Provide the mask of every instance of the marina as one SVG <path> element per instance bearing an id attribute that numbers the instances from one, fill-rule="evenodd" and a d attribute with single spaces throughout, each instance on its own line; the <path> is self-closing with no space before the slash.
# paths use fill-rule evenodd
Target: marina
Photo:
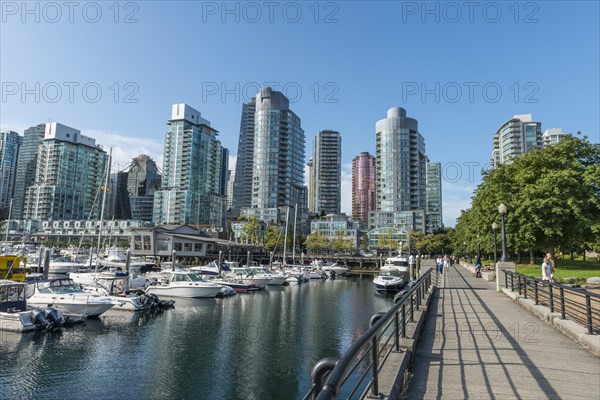
<path id="1" fill-rule="evenodd" d="M 177 298 L 175 307 L 159 314 L 127 313 L 111 309 L 97 318 L 87 319 L 86 323 L 65 327 L 60 334 L 15 334 L 11 332 L 0 332 L 0 387 L 7 398 L 39 397 L 84 398 L 144 398 L 261 399 L 280 398 L 291 399 L 302 398 L 310 384 L 310 368 L 321 357 L 342 355 L 356 338 L 366 331 L 371 314 L 389 309 L 394 298 L 376 294 L 370 275 L 362 275 L 325 280 L 311 280 L 300 285 L 268 286 L 265 290 L 223 298 Z"/>

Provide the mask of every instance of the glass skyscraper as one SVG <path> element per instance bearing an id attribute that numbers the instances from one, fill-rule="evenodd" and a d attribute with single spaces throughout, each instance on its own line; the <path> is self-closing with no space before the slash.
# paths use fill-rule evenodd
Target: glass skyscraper
<path id="1" fill-rule="evenodd" d="M 388 109 L 387 118 L 380 120 L 376 124 L 376 212 L 370 214 L 369 227 L 373 229 L 378 227 L 391 226 L 407 230 L 425 230 L 424 212 L 426 204 L 426 165 L 425 142 L 418 130 L 418 123 L 415 119 L 407 117 L 405 109 L 398 107 Z"/>
<path id="2" fill-rule="evenodd" d="M 308 229 L 306 225 L 307 219 L 307 190 L 304 181 L 305 134 L 301 127 L 301 120 L 289 107 L 289 101 L 282 93 L 268 87 L 262 88 L 255 98 L 254 136 L 251 203 L 249 208 L 242 208 L 242 215 L 249 217 L 254 216 L 266 222 L 285 220 L 285 208 L 298 206 L 298 220 L 304 231 Z M 239 181 L 238 171 L 236 168 L 236 185 Z"/>
<path id="3" fill-rule="evenodd" d="M 26 189 L 23 219 L 53 220 L 85 220 L 91 217 L 96 219 L 100 218 L 101 200 L 102 196 L 99 190 L 104 183 L 108 156 L 106 152 L 96 144 L 94 139 L 81 135 L 80 131 L 58 123 L 54 122 L 46 124 L 44 138 L 39 147 L 35 177 L 34 183 Z"/>
<path id="4" fill-rule="evenodd" d="M 255 102 L 257 98 L 253 97 L 250 103 L 243 103 L 242 110 L 236 167 L 234 175 L 233 192 L 231 210 L 232 215 L 239 215 L 241 208 L 250 207 L 252 196 L 252 179 L 253 167 L 255 116 L 256 106 Z"/>
<path id="5" fill-rule="evenodd" d="M 540 122 L 534 122 L 531 114 L 523 114 L 514 116 L 502 125 L 497 131 L 493 139 L 492 163 L 495 168 L 499 164 L 508 164 L 513 159 L 524 153 L 529 152 L 542 147 L 543 142 Z"/>
<path id="6" fill-rule="evenodd" d="M 12 219 L 22 219 L 25 199 L 26 189 L 34 183 L 35 179 L 38 154 L 38 148 L 44 137 L 46 124 L 43 123 L 36 126 L 30 127 L 24 131 L 23 142 L 22 146 L 20 147 L 17 165 L 16 180 L 19 184 L 15 186 L 13 199 Z"/>
<path id="7" fill-rule="evenodd" d="M 200 112 L 183 103 L 172 105 L 172 117 L 167 123 L 171 129 L 165 134 L 164 148 L 163 172 L 160 190 L 155 192 L 153 220 L 157 223 L 190 224 L 204 224 L 221 228 L 225 228 L 225 212 L 226 202 L 225 191 L 222 187 L 224 169 L 223 162 L 223 147 L 217 137 L 218 131 L 210 126 L 210 122 L 200 116 Z"/>
<path id="8" fill-rule="evenodd" d="M 442 176 L 441 171 L 441 163 L 428 161 L 427 164 L 426 193 L 426 228 L 427 232 L 433 232 L 443 227 L 442 214 L 442 193 L 441 180 Z"/>
<path id="9" fill-rule="evenodd" d="M 367 152 L 362 152 L 352 160 L 352 215 L 353 219 L 358 220 L 366 224 L 368 220 L 369 212 L 375 210 L 375 157 Z"/>
<path id="10" fill-rule="evenodd" d="M 340 213 L 341 203 L 341 137 L 339 132 L 331 130 L 325 130 L 318 133 L 313 140 L 313 157 L 309 163 L 310 170 L 309 186 L 308 190 L 309 196 L 309 212 L 317 214 L 323 213 L 330 214 L 335 214 Z"/>
<path id="11" fill-rule="evenodd" d="M 17 169 L 17 163 L 19 152 L 23 139 L 17 132 L 11 131 L 0 132 L 0 208 L 7 211 L 2 213 L 8 217 L 11 199 L 13 198 L 15 187 L 15 180 Z M 10 218 L 13 219 L 12 212 Z"/>

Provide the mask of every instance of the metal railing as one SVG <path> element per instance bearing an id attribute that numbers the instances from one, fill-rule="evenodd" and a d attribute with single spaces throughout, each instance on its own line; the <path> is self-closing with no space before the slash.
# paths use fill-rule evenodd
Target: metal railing
<path id="1" fill-rule="evenodd" d="M 384 364 L 392 352 L 402 352 L 400 345 L 401 340 L 407 336 L 406 327 L 408 322 L 414 321 L 415 311 L 419 310 L 433 281 L 437 276 L 435 269 L 428 269 L 407 292 L 394 298 L 394 304 L 390 310 L 385 313 L 377 313 L 371 317 L 369 329 L 359 338 L 354 343 L 340 359 L 333 357 L 327 357 L 318 361 L 311 370 L 312 386 L 303 399 L 323 400 L 332 399 L 341 394 L 345 398 L 363 398 L 369 392 L 369 397 L 379 397 L 379 374 Z M 366 381 L 369 376 L 370 380 Z"/>
<path id="2" fill-rule="evenodd" d="M 560 312 L 562 320 L 568 317 L 579 324 L 587 328 L 588 334 L 600 333 L 600 295 L 586 290 L 555 283 L 510 271 L 505 271 L 505 286 L 513 291 L 517 290 L 519 294 L 525 297 L 534 299 L 536 305 L 541 305 L 548 306 L 551 312 Z"/>

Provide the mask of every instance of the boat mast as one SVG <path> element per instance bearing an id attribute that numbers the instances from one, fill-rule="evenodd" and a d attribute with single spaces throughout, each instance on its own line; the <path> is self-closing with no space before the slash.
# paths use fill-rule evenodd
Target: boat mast
<path id="1" fill-rule="evenodd" d="M 98 236 L 97 246 L 95 272 L 97 273 L 99 261 L 99 254 L 101 242 L 102 230 L 104 215 L 105 206 L 108 188 L 108 183 L 110 171 L 110 167 L 112 155 L 112 146 L 109 151 L 109 155 L 107 165 L 106 164 L 105 180 L 103 188 L 103 194 L 101 207 L 100 224 Z"/>
<path id="2" fill-rule="evenodd" d="M 289 207 L 287 207 L 286 210 L 286 216 L 285 233 L 284 237 L 283 254 L 283 266 L 287 265 L 286 264 L 285 259 L 286 255 L 287 235 L 288 231 L 289 211 Z"/>
<path id="3" fill-rule="evenodd" d="M 295 266 L 295 258 L 296 240 L 296 232 L 297 214 L 297 202 L 295 205 L 294 228 L 293 233 L 293 252 L 292 250 L 293 256 L 293 263 Z"/>

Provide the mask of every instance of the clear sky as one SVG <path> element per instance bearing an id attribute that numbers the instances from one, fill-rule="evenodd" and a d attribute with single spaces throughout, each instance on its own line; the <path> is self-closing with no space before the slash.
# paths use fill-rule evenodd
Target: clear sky
<path id="1" fill-rule="evenodd" d="M 342 133 L 342 211 L 351 212 L 351 160 L 362 151 L 375 152 L 375 122 L 385 117 L 388 107 L 403 106 L 410 117 L 417 118 L 430 160 L 442 162 L 444 223 L 452 226 L 461 209 L 468 208 L 473 189 L 480 180 L 480 169 L 489 163 L 495 130 L 512 115 L 530 113 L 543 129 L 559 127 L 566 132 L 584 132 L 595 142 L 599 141 L 600 10 L 598 1 L 456 2 L 341 2 L 194 2 L 139 1 L 129 2 L 40 2 L 2 1 L 0 36 L 0 129 L 19 131 L 50 119 L 81 130 L 107 148 L 111 146 L 119 168 L 139 154 L 147 153 L 162 164 L 162 142 L 172 103 L 185 102 L 200 111 L 220 133 L 220 139 L 236 158 L 242 104 L 268 83 L 287 94 L 306 134 L 306 160 L 310 157 L 313 136 L 322 129 L 335 129 Z"/>

